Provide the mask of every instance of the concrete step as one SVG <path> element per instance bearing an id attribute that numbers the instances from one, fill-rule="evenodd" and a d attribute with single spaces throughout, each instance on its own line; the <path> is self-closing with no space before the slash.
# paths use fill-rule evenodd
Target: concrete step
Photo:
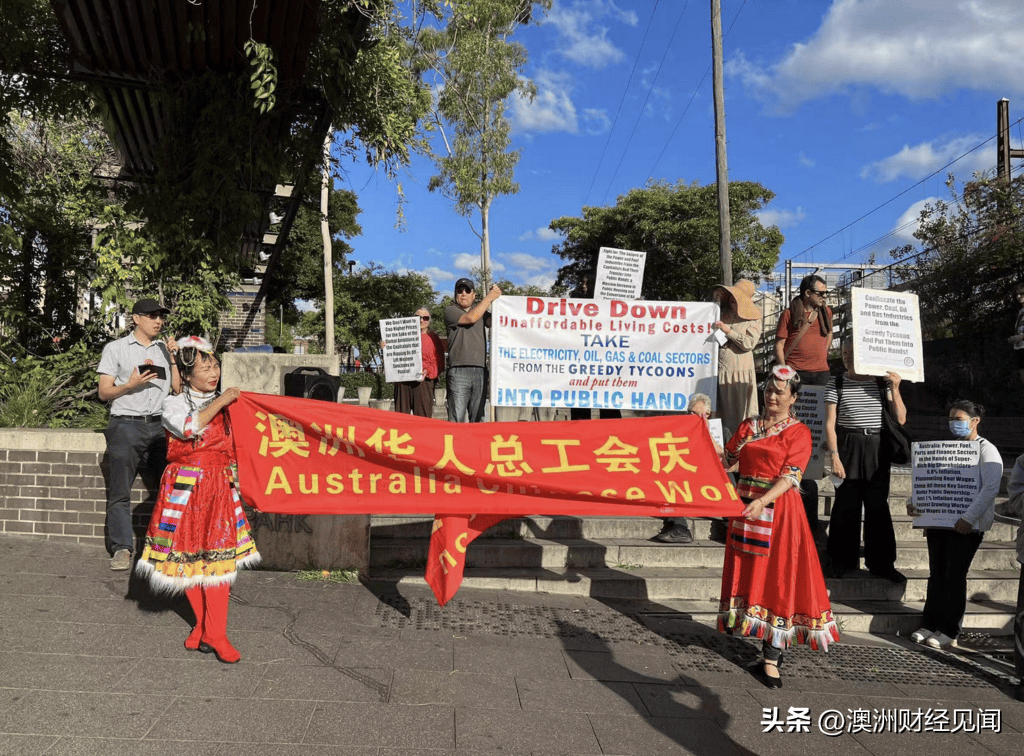
<path id="1" fill-rule="evenodd" d="M 697 540 L 690 544 L 663 544 L 655 541 L 636 539 L 522 539 L 480 538 L 469 545 L 466 563 L 485 568 L 541 568 L 552 569 L 630 566 L 658 568 L 715 567 L 722 565 L 724 545 L 713 541 Z M 429 540 L 422 538 L 390 538 L 370 542 L 370 568 L 426 562 Z M 984 541 L 971 564 L 977 570 L 1015 570 L 1017 565 L 1015 545 L 1011 542 Z M 921 538 L 898 542 L 896 567 L 901 570 L 928 569 L 927 541 Z"/>
<path id="2" fill-rule="evenodd" d="M 647 517 L 533 517 L 508 519 L 488 530 L 482 538 L 535 539 L 648 539 L 659 533 L 662 526 L 660 519 Z M 378 515 L 371 518 L 371 543 L 394 538 L 429 538 L 433 519 L 431 514 L 419 515 Z M 923 539 L 923 531 L 912 527 L 912 519 L 905 514 L 903 506 L 892 516 L 897 542 Z M 985 541 L 1013 542 L 1016 537 L 1016 526 L 997 522 L 985 535 Z M 711 519 L 694 518 L 692 531 L 696 540 L 710 540 Z M 826 514 L 821 517 L 822 526 L 827 526 L 830 517 Z"/>

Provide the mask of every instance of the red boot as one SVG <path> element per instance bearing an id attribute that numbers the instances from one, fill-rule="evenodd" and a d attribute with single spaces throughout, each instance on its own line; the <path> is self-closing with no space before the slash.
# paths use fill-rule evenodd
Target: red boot
<path id="1" fill-rule="evenodd" d="M 201 586 L 195 586 L 186 590 L 185 594 L 188 600 L 196 618 L 196 625 L 186 639 L 184 643 L 185 648 L 191 650 L 199 650 L 204 624 L 204 611 L 203 592 Z"/>
<path id="2" fill-rule="evenodd" d="M 237 663 L 240 659 L 240 654 L 227 639 L 226 631 L 230 585 L 225 583 L 219 585 L 203 588 L 204 610 L 204 625 L 199 650 L 204 653 L 215 653 L 218 659 L 224 663 Z"/>

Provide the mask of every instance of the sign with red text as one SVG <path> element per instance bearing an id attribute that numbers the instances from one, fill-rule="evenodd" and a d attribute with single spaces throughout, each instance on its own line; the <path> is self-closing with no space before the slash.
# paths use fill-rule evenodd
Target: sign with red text
<path id="1" fill-rule="evenodd" d="M 501 297 L 492 304 L 491 403 L 495 406 L 615 409 L 684 412 L 692 393 L 705 393 L 714 401 L 717 394 L 718 343 L 711 334 L 720 309 L 715 303 L 626 301 L 528 297 Z"/>
<path id="2" fill-rule="evenodd" d="M 246 502 L 260 511 L 284 514 L 407 513 L 531 515 L 735 516 L 743 509 L 715 453 L 705 422 L 697 415 L 579 422 L 452 424 L 445 421 L 313 400 L 244 392 L 228 409 L 236 448 L 241 493 Z"/>
<path id="3" fill-rule="evenodd" d="M 594 298 L 599 300 L 618 299 L 634 300 L 640 299 L 646 258 L 647 253 L 613 248 L 600 247 L 596 275 Z"/>
<path id="4" fill-rule="evenodd" d="M 918 296 L 908 293 L 852 287 L 851 292 L 851 305 L 855 372 L 862 375 L 882 376 L 891 371 L 912 382 L 924 382 L 923 345 Z"/>
<path id="5" fill-rule="evenodd" d="M 980 487 L 980 441 L 945 440 L 928 442 L 916 442 L 912 444 L 912 495 L 914 506 L 919 513 L 912 525 L 916 528 L 934 527 L 941 528 L 952 528 L 971 506 Z"/>

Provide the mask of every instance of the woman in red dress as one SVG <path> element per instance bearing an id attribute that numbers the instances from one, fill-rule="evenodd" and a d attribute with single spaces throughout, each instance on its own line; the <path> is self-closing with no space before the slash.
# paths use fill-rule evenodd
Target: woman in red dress
<path id="1" fill-rule="evenodd" d="M 183 385 L 181 394 L 166 397 L 161 418 L 168 435 L 167 467 L 163 475 L 144 550 L 135 568 L 157 592 L 185 593 L 198 622 L 184 643 L 186 648 L 216 655 L 221 662 L 236 663 L 241 656 L 226 637 L 229 592 L 238 568 L 255 565 L 260 560 L 235 483 L 234 449 L 225 408 L 240 396 L 238 387 L 217 394 L 221 366 L 207 340 L 195 337 L 178 340 L 177 362 Z"/>
<path id="2" fill-rule="evenodd" d="M 799 481 L 812 453 L 810 429 L 790 415 L 800 389 L 800 377 L 791 367 L 775 366 L 764 390 L 765 410 L 761 416 L 744 420 L 726 447 L 727 464 L 739 463 L 738 493 L 746 504 L 742 517 L 732 520 L 725 555 L 720 605 L 719 630 L 761 638 L 763 657 L 751 669 L 769 688 L 782 688 L 779 672 L 783 652 L 793 641 L 826 650 L 828 643 L 839 639 L 818 557 L 799 493 Z"/>

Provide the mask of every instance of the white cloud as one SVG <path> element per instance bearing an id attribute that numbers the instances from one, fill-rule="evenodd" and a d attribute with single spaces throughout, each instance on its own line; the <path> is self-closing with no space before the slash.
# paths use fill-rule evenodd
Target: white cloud
<path id="1" fill-rule="evenodd" d="M 514 252 L 501 255 L 511 268 L 522 271 L 537 271 L 551 268 L 551 260 L 549 255 L 546 259 L 539 258 L 522 252 Z"/>
<path id="2" fill-rule="evenodd" d="M 554 241 L 562 239 L 561 234 L 546 227 L 542 227 L 528 231 L 517 238 L 521 241 L 529 240 L 550 241 Z"/>
<path id="3" fill-rule="evenodd" d="M 535 286 L 549 291 L 556 281 L 556 275 L 552 273 L 543 273 L 529 277 L 523 281 L 523 286 Z"/>
<path id="4" fill-rule="evenodd" d="M 434 266 L 432 266 L 420 271 L 430 279 L 432 285 L 436 287 L 441 283 L 455 280 L 456 276 L 453 272 Z"/>
<path id="5" fill-rule="evenodd" d="M 939 197 L 928 197 L 912 204 L 897 220 L 890 232 L 899 244 L 916 244 L 917 240 L 913 236 L 919 225 L 919 219 L 920 213 L 926 205 L 933 204 L 939 201 Z"/>
<path id="6" fill-rule="evenodd" d="M 621 11 L 614 3 L 603 0 L 590 0 L 590 2 L 575 2 L 571 7 L 555 2 L 542 23 L 555 27 L 559 35 L 556 51 L 567 59 L 584 66 L 600 69 L 625 59 L 625 54 L 608 37 L 609 27 L 596 25 L 598 21 L 608 17 L 631 26 L 637 25 L 637 15 L 631 11 Z"/>
<path id="7" fill-rule="evenodd" d="M 469 273 L 481 267 L 481 261 L 480 254 L 458 253 L 453 259 L 452 268 Z M 494 272 L 504 272 L 505 266 L 495 260 L 492 253 L 491 267 Z"/>
<path id="8" fill-rule="evenodd" d="M 943 142 L 936 140 L 924 142 L 914 146 L 905 145 L 899 152 L 865 166 L 860 173 L 862 178 L 872 178 L 879 183 L 887 183 L 901 178 L 920 179 L 937 171 L 986 140 L 986 136 L 973 134 L 967 136 L 951 138 Z M 994 168 L 994 148 L 984 147 L 976 150 L 950 166 L 951 171 L 963 177 L 967 177 L 976 172 Z"/>
<path id="9" fill-rule="evenodd" d="M 799 164 L 803 167 L 808 168 L 812 168 L 816 165 L 815 161 L 809 158 L 802 152 L 799 154 L 797 159 Z"/>
<path id="10" fill-rule="evenodd" d="M 805 217 L 805 212 L 801 206 L 795 210 L 775 209 L 767 209 L 754 213 L 765 227 L 775 226 L 781 229 L 794 226 L 800 223 Z"/>
<path id="11" fill-rule="evenodd" d="M 611 128 L 612 122 L 605 109 L 601 109 L 587 108 L 582 111 L 582 116 L 584 123 L 584 128 L 588 135 L 598 135 L 606 133 Z"/>
<path id="12" fill-rule="evenodd" d="M 886 94 L 898 94 L 911 99 L 935 98 L 960 88 L 1002 92 L 1008 96 L 1024 93 L 1024 78 L 1020 74 L 1020 50 L 1024 48 L 1024 3 L 1015 0 L 834 0 L 817 31 L 806 41 L 794 44 L 781 61 L 765 66 L 748 61 L 741 52 L 727 63 L 727 74 L 742 80 L 751 93 L 775 111 L 786 112 L 805 101 L 855 88 L 870 87 Z"/>
<path id="13" fill-rule="evenodd" d="M 564 131 L 575 134 L 578 130 L 576 109 L 571 98 L 572 79 L 571 74 L 542 70 L 533 78 L 538 92 L 532 102 L 517 94 L 511 98 L 511 121 L 514 130 L 524 132 L 547 132 Z"/>

